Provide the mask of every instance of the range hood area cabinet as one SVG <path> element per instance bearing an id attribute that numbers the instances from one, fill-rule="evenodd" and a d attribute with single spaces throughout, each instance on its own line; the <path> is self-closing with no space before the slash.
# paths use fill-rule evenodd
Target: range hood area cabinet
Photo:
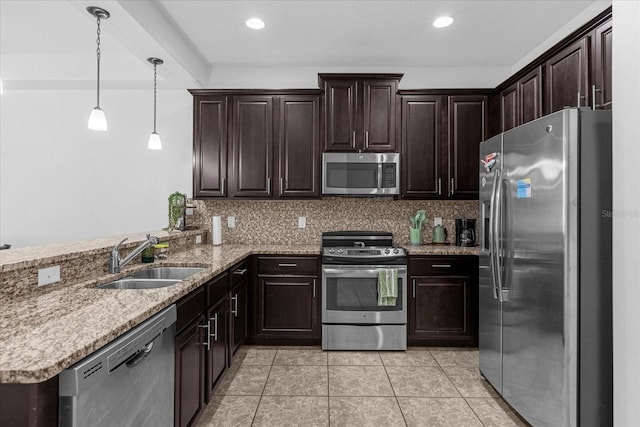
<path id="1" fill-rule="evenodd" d="M 241 92 L 235 91 L 191 90 L 194 100 L 193 161 L 193 193 L 195 198 L 258 198 L 262 199 L 283 198 L 319 198 L 320 172 L 319 150 L 320 138 L 320 90 L 259 91 Z"/>
<path id="2" fill-rule="evenodd" d="M 487 138 L 488 98 L 491 91 L 456 92 L 452 91 L 420 90 L 400 91 L 401 153 L 401 197 L 408 199 L 466 199 L 473 200 L 478 198 L 479 144 Z"/>
<path id="3" fill-rule="evenodd" d="M 353 152 L 397 152 L 396 121 L 397 99 L 398 84 L 403 74 L 342 74 L 322 73 L 318 75 L 319 85 L 324 92 L 323 103 L 324 135 L 324 151 Z"/>

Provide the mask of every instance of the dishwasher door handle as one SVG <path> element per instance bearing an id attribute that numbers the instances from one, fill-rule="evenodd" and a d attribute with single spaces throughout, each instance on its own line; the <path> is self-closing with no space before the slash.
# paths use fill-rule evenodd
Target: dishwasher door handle
<path id="1" fill-rule="evenodd" d="M 132 368 L 134 367 L 150 354 L 153 349 L 154 342 L 152 341 L 144 346 L 141 351 L 136 354 L 126 361 L 125 363 L 127 367 Z"/>

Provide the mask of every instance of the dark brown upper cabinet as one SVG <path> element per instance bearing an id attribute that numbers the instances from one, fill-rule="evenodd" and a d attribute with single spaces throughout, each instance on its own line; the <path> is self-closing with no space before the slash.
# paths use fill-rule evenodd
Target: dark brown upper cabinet
<path id="1" fill-rule="evenodd" d="M 194 102 L 193 155 L 193 194 L 195 198 L 220 197 L 226 197 L 227 171 L 227 122 L 228 96 L 195 96 Z"/>
<path id="2" fill-rule="evenodd" d="M 464 94 L 458 93 L 449 95 L 444 91 L 423 91 L 405 91 L 400 95 L 401 145 L 401 171 L 402 181 L 401 194 L 403 198 L 438 199 L 478 199 L 478 167 L 479 145 L 486 137 L 488 94 Z"/>
<path id="3" fill-rule="evenodd" d="M 320 97 L 316 95 L 286 95 L 279 98 L 278 155 L 278 176 L 278 196 L 282 198 L 311 198 L 320 196 L 320 163 L 319 159 L 320 151 L 320 124 L 319 119 Z"/>
<path id="4" fill-rule="evenodd" d="M 612 103 L 612 22 L 609 20 L 594 30 L 594 49 L 593 62 L 595 69 L 593 73 L 594 79 L 592 86 L 591 99 L 591 105 L 599 109 L 612 109 Z"/>
<path id="5" fill-rule="evenodd" d="M 438 198 L 438 181 L 442 176 L 442 95 L 402 95 L 401 100 L 401 184 L 402 196 L 408 198 Z"/>
<path id="6" fill-rule="evenodd" d="M 448 97 L 448 164 L 447 197 L 457 199 L 478 199 L 479 156 L 479 144 L 487 138 L 487 109 L 488 97 L 481 95 L 456 95 Z M 444 186 L 440 191 L 444 191 Z"/>
<path id="7" fill-rule="evenodd" d="M 274 98 L 270 96 L 241 95 L 233 97 L 233 125 L 230 149 L 230 160 L 229 169 L 230 173 L 229 186 L 229 197 L 271 197 L 272 193 L 273 123 L 274 119 L 273 112 Z"/>
<path id="8" fill-rule="evenodd" d="M 254 91 L 192 90 L 194 97 L 194 128 L 193 193 L 195 198 L 213 198 L 217 197 L 269 199 L 276 198 L 319 198 L 320 172 L 320 90 L 284 90 L 280 91 L 258 90 Z"/>
<path id="9" fill-rule="evenodd" d="M 586 106 L 588 102 L 589 78 L 589 58 L 590 36 L 585 36 L 560 51 L 545 62 L 545 73 L 546 77 L 545 94 L 546 101 L 545 106 L 545 115 L 569 107 Z"/>
<path id="10" fill-rule="evenodd" d="M 319 83 L 323 91 L 324 145 L 324 151 L 361 152 L 397 152 L 396 135 L 396 95 L 402 74 L 319 74 Z"/>
<path id="11" fill-rule="evenodd" d="M 500 101 L 500 116 L 501 131 L 503 132 L 535 119 L 541 117 L 542 113 L 542 67 L 537 67 L 515 82 L 501 91 L 499 95 Z"/>

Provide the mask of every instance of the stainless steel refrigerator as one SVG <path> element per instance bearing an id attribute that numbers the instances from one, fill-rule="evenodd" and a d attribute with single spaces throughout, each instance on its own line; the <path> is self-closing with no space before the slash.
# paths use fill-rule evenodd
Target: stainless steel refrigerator
<path id="1" fill-rule="evenodd" d="M 479 324 L 480 369 L 483 375 L 521 416 L 534 426 L 613 426 L 612 356 L 611 243 L 612 199 L 611 194 L 611 112 L 574 109 L 562 110 L 510 130 L 481 143 L 480 201 Z"/>

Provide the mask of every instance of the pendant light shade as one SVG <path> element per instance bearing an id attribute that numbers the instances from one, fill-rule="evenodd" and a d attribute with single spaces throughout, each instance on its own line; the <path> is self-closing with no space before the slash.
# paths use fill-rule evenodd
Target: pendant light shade
<path id="1" fill-rule="evenodd" d="M 150 57 L 146 59 L 149 63 L 153 64 L 154 68 L 154 100 L 153 123 L 153 131 L 150 136 L 148 142 L 148 150 L 161 150 L 162 148 L 160 137 L 156 130 L 156 121 L 157 87 L 157 65 L 163 64 L 163 60 L 158 58 Z"/>
<path id="2" fill-rule="evenodd" d="M 88 12 L 97 19 L 97 41 L 96 39 L 97 47 L 96 51 L 97 63 L 97 102 L 96 106 L 91 112 L 88 123 L 88 128 L 92 130 L 105 131 L 107 130 L 107 124 L 106 117 L 103 111 L 100 107 L 100 61 L 101 57 L 100 42 L 100 37 L 101 33 L 100 26 L 101 19 L 108 19 L 110 16 L 109 12 L 99 7 L 91 6 L 86 8 Z"/>
<path id="3" fill-rule="evenodd" d="M 107 131 L 107 124 L 106 117 L 102 109 L 95 107 L 91 112 L 88 123 L 88 128 L 92 130 Z"/>
<path id="4" fill-rule="evenodd" d="M 161 150 L 162 146 L 160 137 L 157 132 L 152 132 L 149 138 L 148 143 L 148 149 L 151 150 Z"/>

